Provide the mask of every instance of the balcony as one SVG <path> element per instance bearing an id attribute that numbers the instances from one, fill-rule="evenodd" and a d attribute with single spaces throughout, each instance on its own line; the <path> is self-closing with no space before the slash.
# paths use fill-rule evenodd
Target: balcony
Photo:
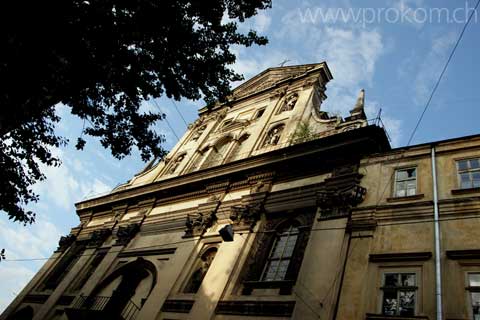
<path id="1" fill-rule="evenodd" d="M 112 299 L 111 297 L 99 296 L 80 296 L 74 301 L 73 305 L 65 310 L 67 316 L 69 320 L 98 320 L 102 319 L 113 320 L 135 320 L 140 309 L 132 300 L 122 301 Z"/>

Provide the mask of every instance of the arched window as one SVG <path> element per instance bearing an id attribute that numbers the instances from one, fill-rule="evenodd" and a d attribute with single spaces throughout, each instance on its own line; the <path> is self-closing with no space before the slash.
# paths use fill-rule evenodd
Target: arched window
<path id="1" fill-rule="evenodd" d="M 293 256 L 299 233 L 298 227 L 296 223 L 290 223 L 279 229 L 275 238 L 269 255 L 266 262 L 262 277 L 262 281 L 279 281 L 284 280 L 289 266 Z"/>
<path id="2" fill-rule="evenodd" d="M 266 135 L 263 143 L 263 147 L 271 147 L 277 145 L 278 145 L 279 142 L 283 131 L 285 126 L 283 125 L 285 124 L 279 124 L 281 125 L 277 125 L 268 131 L 267 135 Z"/>
<path id="3" fill-rule="evenodd" d="M 213 261 L 217 252 L 217 247 L 211 247 L 204 252 L 201 256 L 199 260 L 196 264 L 193 272 L 184 290 L 185 293 L 196 293 L 200 287 L 201 284 Z"/>
<path id="4" fill-rule="evenodd" d="M 242 157 L 242 146 L 244 142 L 248 139 L 250 135 L 248 134 L 243 134 L 235 143 L 235 145 L 226 162 L 230 162 L 238 159 Z"/>
<path id="5" fill-rule="evenodd" d="M 226 154 L 227 151 L 231 141 L 232 141 L 231 137 L 226 137 L 228 138 L 223 139 L 215 145 L 212 148 L 207 158 L 203 164 L 201 168 L 209 168 L 221 164 L 225 158 Z"/>

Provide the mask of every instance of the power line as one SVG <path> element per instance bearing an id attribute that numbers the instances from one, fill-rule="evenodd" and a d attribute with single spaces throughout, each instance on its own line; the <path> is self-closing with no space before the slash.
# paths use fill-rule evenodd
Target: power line
<path id="1" fill-rule="evenodd" d="M 416 132 L 420 125 L 426 112 L 430 105 L 432 100 L 447 69 L 458 47 L 468 26 L 480 3 L 480 0 L 478 0 L 470 15 L 468 19 L 464 25 L 450 54 L 436 82 L 429 97 L 417 122 L 410 136 L 406 146 L 408 147 L 412 141 Z M 376 206 L 380 203 L 395 174 L 395 170 L 398 168 L 398 164 L 393 171 L 381 195 L 378 199 Z M 400 157 L 403 158 L 404 154 Z"/>
<path id="2" fill-rule="evenodd" d="M 174 100 L 170 100 L 173 104 L 175 108 L 179 114 L 183 121 L 186 127 L 188 128 L 188 125 L 185 119 L 179 109 L 177 105 Z"/>
<path id="3" fill-rule="evenodd" d="M 435 84 L 427 102 L 419 119 L 418 120 L 416 125 L 408 141 L 407 146 L 409 145 L 414 136 L 414 135 L 422 120 L 424 115 L 428 108 L 432 100 L 447 69 L 449 64 L 452 59 L 455 52 L 465 32 L 465 31 L 469 24 L 475 12 L 480 3 L 480 0 L 476 4 L 462 30 L 444 66 Z"/>
<path id="4" fill-rule="evenodd" d="M 170 124 L 166 116 L 162 119 L 165 120 L 170 129 L 177 139 L 177 142 L 181 140 L 180 139 L 173 128 Z M 161 113 L 163 113 L 163 112 L 157 103 L 154 99 L 153 99 L 149 101 L 153 101 L 154 104 Z"/>

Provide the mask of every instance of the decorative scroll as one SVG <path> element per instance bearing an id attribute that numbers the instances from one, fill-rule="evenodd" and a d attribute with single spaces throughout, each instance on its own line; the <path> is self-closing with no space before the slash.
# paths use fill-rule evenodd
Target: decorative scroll
<path id="1" fill-rule="evenodd" d="M 360 185 L 355 184 L 339 189 L 328 189 L 321 191 L 317 192 L 317 204 L 321 209 L 322 213 L 322 217 L 343 216 L 349 214 L 351 208 L 354 207 L 363 201 L 366 193 L 366 188 L 360 186 Z"/>
<path id="2" fill-rule="evenodd" d="M 118 228 L 117 235 L 116 233 L 117 239 L 115 245 L 127 245 L 131 240 L 137 234 L 140 229 L 140 225 L 135 223 L 136 224 L 130 224 L 126 226 L 122 226 Z"/>
<path id="3" fill-rule="evenodd" d="M 71 244 L 75 242 L 76 238 L 76 236 L 72 234 L 70 234 L 66 236 L 62 236 L 59 241 L 59 244 L 57 250 L 62 252 L 69 248 Z"/>
<path id="4" fill-rule="evenodd" d="M 111 230 L 109 229 L 101 229 L 99 230 L 95 230 L 91 235 L 88 245 L 88 247 L 98 247 L 102 245 L 105 241 L 111 234 Z"/>
<path id="5" fill-rule="evenodd" d="M 209 227 L 210 228 L 216 222 L 217 218 L 214 209 L 210 213 L 204 214 L 200 212 L 195 215 L 187 215 L 185 226 L 186 226 L 185 233 L 184 237 L 191 237 L 199 235 L 203 235 Z"/>
<path id="6" fill-rule="evenodd" d="M 263 209 L 262 203 L 252 205 L 236 206 L 231 207 L 231 211 L 230 218 L 233 223 L 237 224 L 248 225 L 252 228 L 260 218 L 261 213 Z"/>

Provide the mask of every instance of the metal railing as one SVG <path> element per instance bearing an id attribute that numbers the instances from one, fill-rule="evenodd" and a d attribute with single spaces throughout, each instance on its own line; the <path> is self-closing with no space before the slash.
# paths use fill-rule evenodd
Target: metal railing
<path id="1" fill-rule="evenodd" d="M 97 311 L 103 311 L 108 303 L 112 297 L 100 296 L 84 296 L 80 295 L 73 304 L 71 308 L 74 309 L 79 309 Z M 126 306 L 125 306 L 120 314 L 120 318 L 124 320 L 135 320 L 137 315 L 141 308 L 135 304 L 132 300 L 129 300 Z"/>

